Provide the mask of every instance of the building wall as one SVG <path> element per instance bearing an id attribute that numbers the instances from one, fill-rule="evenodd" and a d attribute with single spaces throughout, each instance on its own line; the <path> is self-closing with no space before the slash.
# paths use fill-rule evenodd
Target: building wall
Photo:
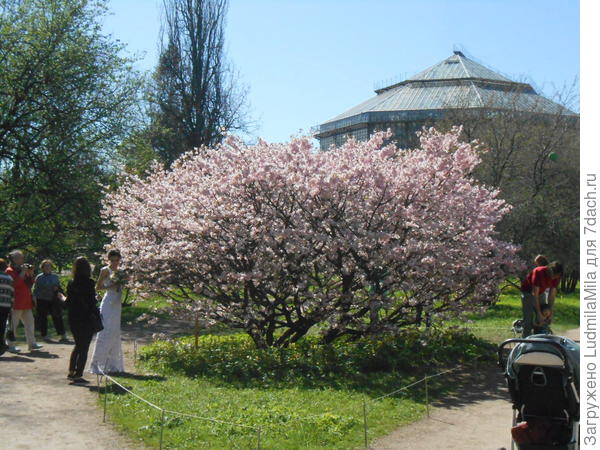
<path id="1" fill-rule="evenodd" d="M 399 148 L 413 148 L 417 146 L 419 142 L 416 132 L 421 130 L 423 126 L 431 126 L 434 120 L 418 120 L 414 121 L 387 122 L 371 123 L 367 127 L 343 132 L 320 138 L 320 149 L 323 151 L 327 150 L 333 145 L 337 147 L 342 146 L 351 136 L 360 141 L 366 141 L 374 132 L 391 130 L 393 134 L 392 141 L 396 141 Z"/>
<path id="2" fill-rule="evenodd" d="M 366 141 L 369 136 L 369 129 L 366 127 L 348 131 L 342 133 L 336 134 L 330 136 L 324 137 L 320 139 L 320 148 L 322 151 L 327 150 L 333 145 L 338 147 L 344 144 L 348 139 L 352 137 L 360 141 Z"/>

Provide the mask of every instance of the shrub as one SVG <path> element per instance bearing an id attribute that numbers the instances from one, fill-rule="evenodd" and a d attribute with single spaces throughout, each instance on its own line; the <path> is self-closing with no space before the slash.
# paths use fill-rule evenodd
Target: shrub
<path id="1" fill-rule="evenodd" d="M 398 334 L 374 338 L 363 338 L 353 341 L 342 339 L 330 344 L 322 344 L 316 336 L 307 336 L 286 348 L 256 348 L 251 338 L 244 334 L 221 336 L 200 336 L 197 349 L 190 337 L 169 341 L 158 341 L 142 349 L 139 358 L 150 367 L 165 372 L 176 372 L 192 376 L 202 376 L 225 380 L 246 382 L 251 381 L 286 382 L 297 380 L 313 383 L 317 380 L 351 380 L 376 372 L 385 373 L 396 372 L 413 373 L 458 363 L 468 362 L 476 358 L 487 360 L 495 358 L 495 346 L 477 339 L 472 335 L 456 329 L 433 328 L 428 330 L 410 329 Z"/>
<path id="2" fill-rule="evenodd" d="M 316 328 L 322 330 L 324 343 L 345 336 L 380 335 L 425 322 L 427 318 L 452 316 L 487 307 L 495 301 L 499 284 L 515 267 L 515 247 L 497 239 L 495 227 L 509 208 L 496 192 L 478 184 L 470 175 L 480 160 L 477 147 L 459 140 L 459 128 L 445 135 L 430 129 L 422 134 L 420 149 L 403 150 L 384 142 L 391 136 L 379 132 L 366 142 L 351 140 L 339 148 L 317 153 L 308 139 L 297 139 L 289 143 L 247 145 L 230 137 L 218 149 L 205 149 L 182 157 L 169 172 L 158 168 L 145 179 L 132 178 L 106 199 L 105 215 L 116 227 L 112 235 L 113 245 L 119 248 L 142 289 L 170 297 L 194 318 L 246 331 L 258 347 L 287 346 Z"/>

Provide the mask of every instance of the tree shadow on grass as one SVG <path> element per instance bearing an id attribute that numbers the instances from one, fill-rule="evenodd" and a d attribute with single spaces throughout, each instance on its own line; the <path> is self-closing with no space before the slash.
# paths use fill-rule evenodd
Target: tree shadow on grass
<path id="1" fill-rule="evenodd" d="M 104 384 L 104 381 L 101 381 L 99 385 L 96 383 L 87 383 L 85 384 L 71 383 L 71 385 L 76 386 L 83 387 L 87 388 L 90 392 L 105 394 L 106 393 L 113 395 L 127 395 L 127 390 L 134 392 L 134 387 L 123 384 L 124 388 L 109 381 L 107 385 Z"/>
<path id="2" fill-rule="evenodd" d="M 452 408 L 491 399 L 508 399 L 509 397 L 501 370 L 492 361 L 464 364 L 457 370 L 438 376 L 431 376 L 454 367 L 435 367 L 403 372 L 373 372 L 342 376 L 331 375 L 326 377 L 316 378 L 299 376 L 294 378 L 274 380 L 229 380 L 210 377 L 204 377 L 215 384 L 230 388 L 245 389 L 290 389 L 313 390 L 331 389 L 361 394 L 373 400 L 383 397 L 412 400 L 424 404 L 428 399 L 431 405 Z M 429 377 L 427 381 L 427 394 L 425 390 L 425 377 Z"/>
<path id="3" fill-rule="evenodd" d="M 166 377 L 159 375 L 148 375 L 129 373 L 120 373 L 114 376 L 120 379 L 127 379 L 141 381 L 165 381 Z"/>

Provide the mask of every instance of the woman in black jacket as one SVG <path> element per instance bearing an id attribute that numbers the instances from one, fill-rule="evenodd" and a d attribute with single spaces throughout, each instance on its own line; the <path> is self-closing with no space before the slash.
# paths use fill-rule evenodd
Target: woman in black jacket
<path id="1" fill-rule="evenodd" d="M 82 377 L 86 362 L 91 341 L 94 334 L 92 316 L 97 307 L 95 284 L 91 277 L 91 267 L 88 261 L 85 257 L 79 257 L 74 261 L 73 272 L 73 279 L 68 283 L 67 290 L 66 306 L 68 311 L 68 319 L 75 343 L 70 359 L 68 379 L 72 379 L 76 382 L 85 382 Z"/>

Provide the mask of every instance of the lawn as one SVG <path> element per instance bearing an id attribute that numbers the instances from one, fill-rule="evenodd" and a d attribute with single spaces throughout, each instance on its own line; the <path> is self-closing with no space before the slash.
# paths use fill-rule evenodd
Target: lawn
<path id="1" fill-rule="evenodd" d="M 329 388 L 313 389 L 298 387 L 236 387 L 201 378 L 195 379 L 179 375 L 163 378 L 140 379 L 122 378 L 117 379 L 139 395 L 167 409 L 215 419 L 226 423 L 221 423 L 179 416 L 167 412 L 164 433 L 164 448 L 191 449 L 257 448 L 258 438 L 257 431 L 231 424 L 245 425 L 261 429 L 261 449 L 343 449 L 360 447 L 364 439 L 363 416 L 363 402 L 366 396 L 359 392 Z M 160 437 L 160 412 L 129 396 L 123 395 L 118 386 L 108 398 L 108 409 L 111 419 L 133 436 L 143 440 L 147 446 L 157 447 Z M 425 409 L 422 398 L 409 398 L 388 398 L 370 403 L 368 409 L 369 432 L 371 437 L 385 434 L 400 425 L 414 421 L 423 416 Z"/>
<path id="2" fill-rule="evenodd" d="M 117 379 L 130 390 L 165 409 L 211 418 L 224 423 L 166 414 L 166 425 L 163 436 L 165 448 L 256 448 L 258 438 L 256 428 L 261 429 L 261 447 L 272 449 L 344 449 L 364 447 L 364 401 L 367 405 L 369 442 L 392 431 L 399 426 L 422 418 L 426 412 L 425 383 L 420 383 L 406 390 L 385 398 L 379 397 L 468 359 L 470 354 L 484 355 L 486 361 L 468 369 L 477 371 L 482 366 L 488 367 L 494 356 L 494 347 L 461 333 L 441 331 L 430 336 L 428 341 L 418 332 L 408 336 L 396 348 L 379 340 L 358 345 L 345 344 L 337 348 L 321 350 L 319 346 L 307 345 L 301 349 L 275 350 L 269 353 L 251 349 L 242 343 L 244 336 L 203 336 L 200 341 L 200 350 L 193 349 L 193 339 L 181 339 L 174 343 L 157 343 L 142 350 L 140 368 L 159 375 L 122 377 Z M 156 446 L 160 438 L 160 413 L 131 396 L 118 387 L 109 390 L 107 407 L 110 418 L 130 434 L 151 446 Z M 428 397 L 435 400 L 460 387 L 453 373 L 427 381 Z M 380 366 L 363 372 L 357 369 L 368 360 Z M 394 365 L 394 371 L 386 368 L 387 355 Z"/>
<path id="3" fill-rule="evenodd" d="M 516 288 L 505 290 L 498 303 L 489 308 L 483 316 L 471 315 L 466 326 L 477 336 L 494 343 L 499 343 L 508 338 L 516 337 L 512 330 L 512 322 L 522 317 L 522 311 L 520 294 Z M 561 334 L 568 330 L 579 327 L 579 288 L 574 293 L 566 294 L 559 293 L 555 301 L 553 322 L 551 327 L 554 334 Z"/>
<path id="4" fill-rule="evenodd" d="M 399 426 L 421 419 L 426 412 L 424 382 L 383 400 L 378 397 L 453 365 L 452 360 L 460 350 L 456 348 L 456 340 L 451 339 L 446 349 L 437 341 L 434 357 L 426 356 L 427 360 L 412 360 L 415 354 L 431 352 L 430 344 L 424 343 L 421 351 L 408 348 L 389 358 L 398 358 L 393 370 L 364 372 L 340 365 L 346 353 L 331 367 L 297 375 L 262 369 L 255 352 L 229 353 L 210 346 L 206 349 L 224 353 L 212 359 L 210 353 L 201 358 L 191 350 L 181 355 L 186 364 L 176 365 L 177 351 L 167 346 L 178 344 L 158 343 L 148 348 L 157 357 L 139 363 L 139 372 L 152 374 L 118 377 L 118 381 L 137 394 L 167 410 L 182 412 L 213 420 L 185 417 L 166 412 L 163 436 L 164 448 L 257 448 L 259 427 L 262 449 L 343 449 L 364 447 L 364 426 L 363 407 L 366 400 L 369 442 L 388 433 Z M 490 358 L 469 370 L 479 371 L 489 366 L 494 352 L 490 345 L 515 336 L 511 329 L 512 321 L 521 316 L 520 296 L 516 290 L 506 290 L 498 302 L 482 316 L 471 315 L 466 326 L 477 338 L 465 347 L 465 360 L 474 352 L 489 352 Z M 107 408 L 110 419 L 129 434 L 150 446 L 157 447 L 160 439 L 160 413 L 113 385 L 107 396 Z M 579 326 L 579 291 L 568 295 L 558 295 L 555 306 L 555 319 L 552 327 L 555 335 Z M 429 380 L 429 398 L 440 398 L 457 388 L 453 374 Z M 149 299 L 123 309 L 123 322 L 134 320 L 140 315 L 162 305 L 159 299 Z M 194 372 L 194 357 L 207 361 L 211 369 Z M 258 375 L 249 376 L 243 372 L 245 367 L 258 367 Z M 190 349 L 192 340 L 179 340 L 181 348 Z M 464 321 L 447 324 L 464 326 Z M 165 346 L 162 358 L 159 351 L 161 345 Z M 231 376 L 242 371 L 238 379 Z M 457 345 L 465 346 L 464 340 Z"/>

